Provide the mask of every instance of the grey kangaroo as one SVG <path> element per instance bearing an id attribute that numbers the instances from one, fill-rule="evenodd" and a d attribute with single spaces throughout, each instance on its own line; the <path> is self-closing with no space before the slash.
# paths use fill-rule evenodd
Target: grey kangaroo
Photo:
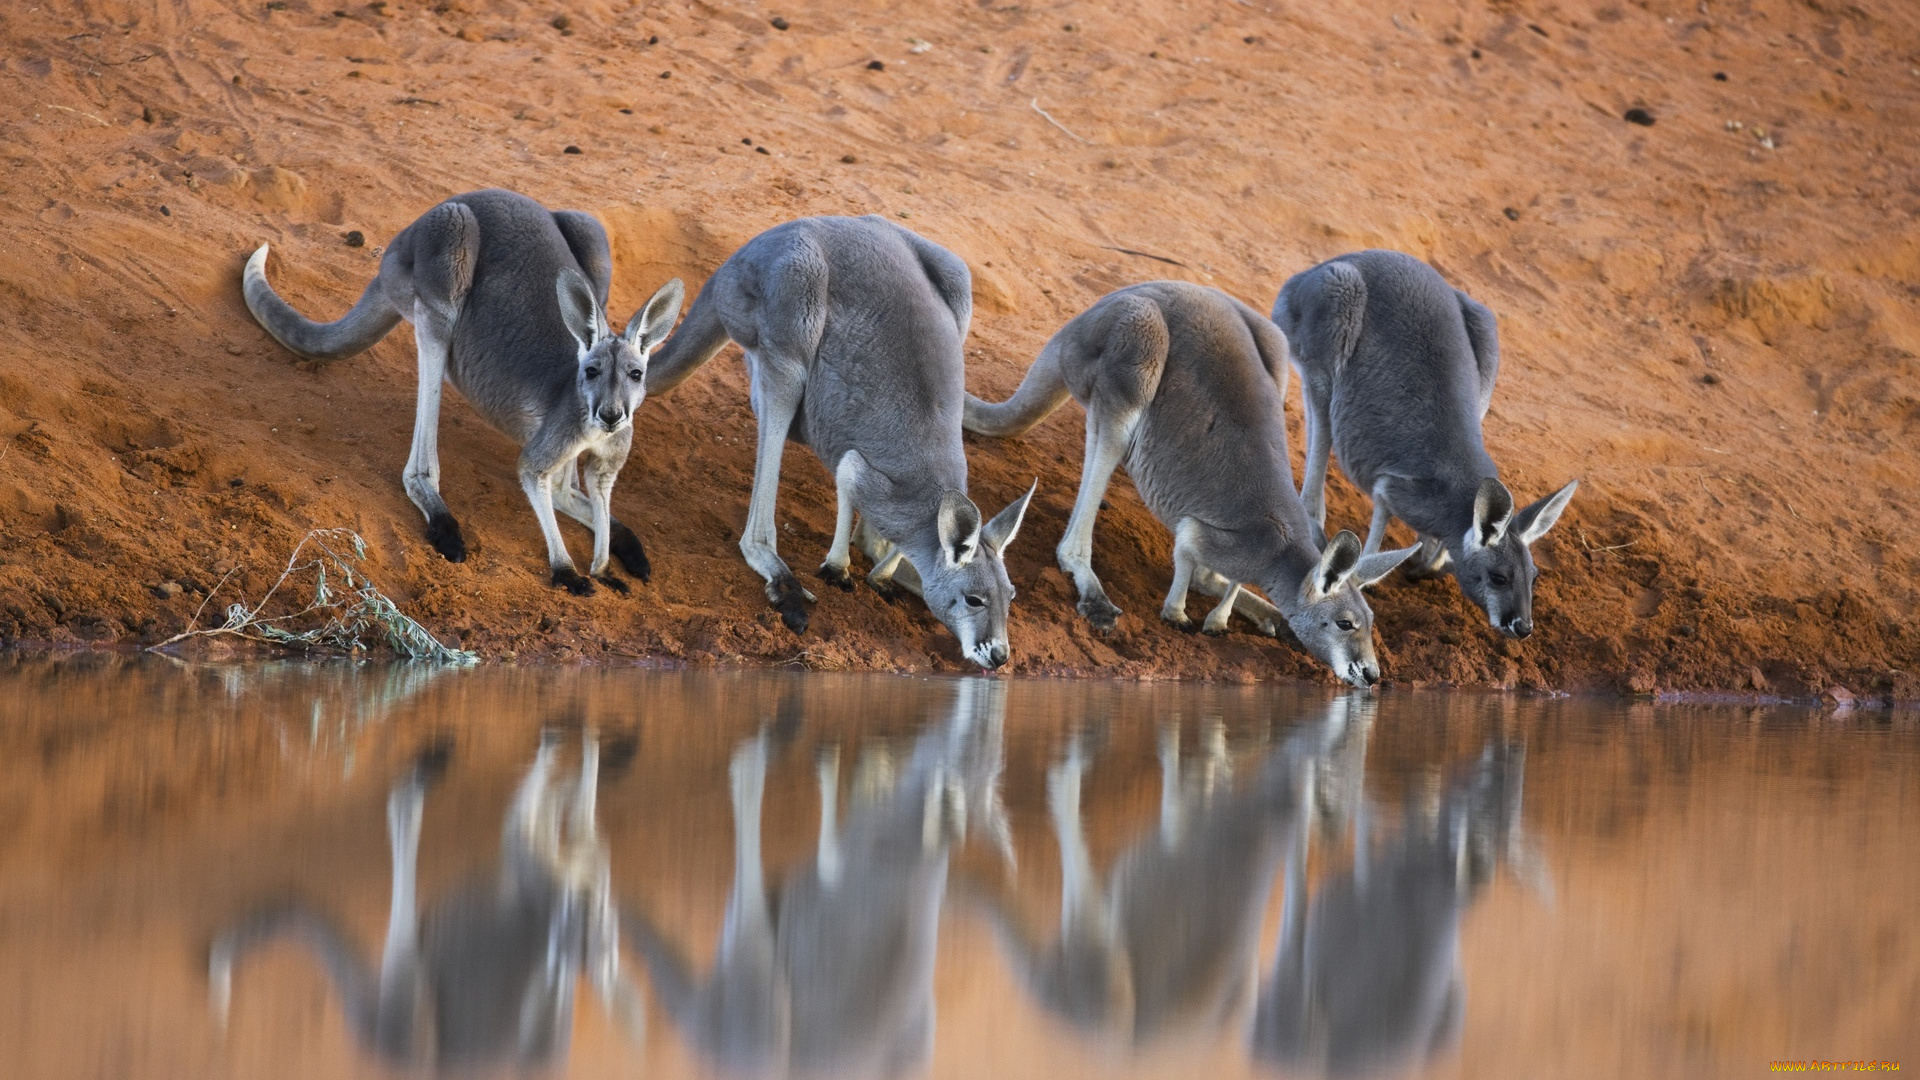
<path id="1" fill-rule="evenodd" d="M 1429 265 L 1402 253 L 1371 249 L 1327 261 L 1288 280 L 1276 299 L 1272 319 L 1288 334 L 1302 379 L 1308 445 L 1302 494 L 1316 528 L 1324 528 L 1328 453 L 1337 452 L 1344 473 L 1373 500 L 1373 515 L 1365 551 L 1378 551 L 1391 517 L 1405 521 L 1420 537 L 1420 555 L 1408 566 L 1415 577 L 1451 571 L 1466 596 L 1485 610 L 1495 630 L 1519 639 L 1532 633 L 1532 595 L 1537 572 L 1528 549 L 1557 522 L 1577 488 L 1577 480 L 1518 511 L 1483 443 L 1481 423 L 1490 406 L 1500 362 L 1494 313 L 1451 286 Z"/>
<path id="2" fill-rule="evenodd" d="M 1400 832 L 1376 846 L 1361 815 L 1356 822 L 1353 865 L 1324 881 L 1307 902 L 1305 845 L 1290 856 L 1280 938 L 1270 981 L 1262 989 L 1250 1036 L 1255 1057 L 1303 1075 L 1337 1076 L 1374 1075 L 1415 1067 L 1457 1040 L 1465 1014 L 1465 988 L 1457 949 L 1461 918 L 1500 862 L 1520 867 L 1535 860 L 1520 835 L 1520 806 L 1525 752 L 1517 746 L 1489 746 L 1472 769 L 1449 784 L 1436 809 L 1409 808 Z"/>
<path id="3" fill-rule="evenodd" d="M 460 527 L 440 496 L 437 437 L 442 380 L 458 389 L 490 424 L 523 446 L 517 471 L 547 544 L 552 583 L 580 596 L 593 592 L 593 577 L 622 593 L 629 588 L 607 570 L 610 553 L 644 583 L 651 567 L 637 535 L 610 515 L 611 491 L 632 444 L 631 417 L 644 399 L 648 356 L 672 328 L 684 291 L 677 278 L 662 286 L 620 334 L 612 334 L 604 313 L 611 282 L 611 254 L 605 231 L 595 217 L 580 211 L 550 211 L 517 192 L 493 189 L 456 196 L 434 207 L 394 237 L 382 257 L 379 271 L 350 312 L 333 323 L 312 323 L 281 300 L 264 278 L 267 244 L 254 251 L 243 274 L 244 299 L 256 319 L 281 345 L 309 360 L 332 360 L 353 356 L 377 343 L 403 318 L 415 328 L 419 375 L 413 442 L 403 478 L 409 497 L 427 518 L 427 539 L 448 561 L 463 562 L 468 551 Z M 595 545 L 588 578 L 579 575 L 557 527 L 555 508 L 592 528 Z M 585 466 L 584 493 L 575 463 Z"/>
<path id="4" fill-rule="evenodd" d="M 1344 532 L 1320 548 L 1292 479 L 1283 414 L 1289 343 L 1267 318 L 1217 289 L 1166 280 L 1124 288 L 1104 297 L 1053 335 L 1010 400 L 996 405 L 967 397 L 965 429 L 995 438 L 1022 434 L 1073 396 L 1087 411 L 1086 445 L 1079 493 L 1057 553 L 1060 567 L 1076 582 L 1079 611 L 1102 631 L 1111 630 L 1121 613 L 1108 598 L 1091 565 L 1093 524 L 1114 468 L 1123 463 L 1146 504 L 1174 533 L 1174 577 L 1160 617 L 1184 629 L 1192 625 L 1184 609 L 1190 586 L 1222 598 L 1202 624 L 1207 633 L 1224 633 L 1235 611 L 1272 636 L 1283 622 L 1305 648 L 1353 686 L 1373 685 L 1381 676 L 1372 641 L 1373 615 L 1360 592 L 1416 550 L 1363 553 L 1357 537 Z M 1265 591 L 1266 601 L 1242 588 L 1249 583 Z"/>
<path id="5" fill-rule="evenodd" d="M 923 1066 L 930 1056 L 935 1029 L 934 966 L 951 850 L 975 823 L 1010 857 L 1011 842 L 997 786 L 1001 768 L 1005 686 L 996 682 L 961 682 L 952 714 L 916 739 L 905 761 L 895 768 L 881 761 L 855 780 L 855 802 L 842 822 L 837 811 L 838 758 L 824 754 L 817 765 L 823 812 L 816 856 L 769 891 L 760 850 L 761 802 L 771 742 L 765 732 L 739 746 L 729 767 L 735 838 L 735 875 L 716 959 L 704 978 L 643 914 L 628 911 L 623 922 L 646 962 L 660 1006 L 694 1048 L 725 1071 L 758 1076 L 898 1077 Z"/>
<path id="6" fill-rule="evenodd" d="M 564 1060 L 572 1027 L 575 984 L 584 975 L 630 1039 L 637 1040 L 644 1020 L 640 992 L 621 970 L 617 908 L 611 899 L 609 855 L 595 824 L 599 760 L 597 740 L 586 736 L 577 780 L 557 782 L 553 775 L 558 739 L 546 736 L 506 815 L 498 879 L 476 881 L 436 903 L 423 917 L 417 912 L 416 871 L 424 796 L 433 769 L 418 765 L 393 789 L 387 805 L 392 861 L 391 911 L 377 975 L 362 962 L 348 935 L 334 922 L 299 904 L 269 909 L 218 935 L 209 952 L 210 989 L 215 1016 L 224 1024 L 230 1004 L 233 969 L 244 954 L 277 936 L 294 934 L 316 949 L 340 996 L 349 1025 L 367 1049 L 395 1064 L 444 1070 L 503 1063 L 529 1066 Z"/>
<path id="7" fill-rule="evenodd" d="M 1017 533 L 1033 491 L 985 522 L 968 495 L 960 422 L 963 382 L 963 343 L 971 317 L 971 277 L 962 259 L 880 216 L 807 218 L 780 225 L 756 237 L 729 258 L 703 286 L 680 330 L 669 339 L 647 375 L 652 392 L 669 391 L 732 339 L 744 349 L 759 431 L 750 508 L 739 546 L 748 564 L 766 580 L 766 594 L 790 630 L 804 632 L 812 597 L 777 553 L 775 510 L 783 445 L 788 438 L 811 447 L 836 478 L 838 509 L 834 540 L 819 575 L 849 590 L 850 544 L 857 538 L 874 565 L 867 581 L 885 596 L 902 587 L 919 592 L 932 613 L 954 633 L 967 660 L 989 669 L 1008 660 L 1007 617 L 1013 593 L 1002 555 Z M 914 572 L 895 578 L 904 558 Z"/>
<path id="8" fill-rule="evenodd" d="M 1254 776 L 1235 790 L 1225 735 L 1217 720 L 1202 724 L 1200 761 L 1182 767 L 1177 720 L 1162 727 L 1160 747 L 1162 782 L 1160 825 L 1118 857 L 1104 884 L 1094 876 L 1081 821 L 1080 786 L 1088 764 L 1084 735 L 1075 739 L 1048 777 L 1048 802 L 1060 851 L 1063 886 L 1059 938 L 1049 947 L 1040 947 L 1002 904 L 988 909 L 1020 980 L 1043 1006 L 1083 1031 L 1133 1049 L 1184 1036 L 1204 1037 L 1240 1027 L 1252 1014 L 1262 919 L 1280 866 L 1315 814 L 1346 805 L 1341 790 L 1358 787 L 1370 729 L 1371 700 L 1334 701 L 1325 718 L 1301 725 L 1283 744 L 1266 750 Z"/>

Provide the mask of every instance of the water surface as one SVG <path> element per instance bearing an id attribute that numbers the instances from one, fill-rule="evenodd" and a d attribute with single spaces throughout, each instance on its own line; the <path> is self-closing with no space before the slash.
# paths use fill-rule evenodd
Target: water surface
<path id="1" fill-rule="evenodd" d="M 1783 1059 L 1920 1061 L 1920 730 L 1895 718 L 1434 693 L 1334 694 L 1307 688 L 319 664 L 214 666 L 90 654 L 0 658 L 0 1043 L 9 1077 L 337 1077 L 535 1072 L 573 1076 L 1750 1076 Z"/>

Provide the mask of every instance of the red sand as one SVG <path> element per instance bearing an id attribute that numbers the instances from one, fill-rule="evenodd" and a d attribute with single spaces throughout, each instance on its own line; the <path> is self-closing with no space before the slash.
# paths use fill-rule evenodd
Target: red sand
<path id="1" fill-rule="evenodd" d="M 852 3 L 802 8 L 666 3 L 237 3 L 196 0 L 163 8 L 106 0 L 14 8 L 0 27 L 0 291 L 0 642 L 153 642 L 183 628 L 211 584 L 257 597 L 306 529 L 347 525 L 369 540 L 374 578 L 434 631 L 493 657 L 957 670 L 952 638 L 918 606 L 825 589 L 806 637 L 781 629 L 734 545 L 750 484 L 753 422 L 734 353 L 644 408 L 614 506 L 645 538 L 657 572 L 651 587 L 579 600 L 549 588 L 539 534 L 513 476 L 514 448 L 452 397 L 442 419 L 443 487 L 475 550 L 457 567 L 434 555 L 399 481 L 413 414 L 413 344 L 404 329 L 357 359 L 317 368 L 278 349 L 243 311 L 237 275 L 246 251 L 271 240 L 276 287 L 316 318 L 341 313 L 375 271 L 379 243 L 443 196 L 493 184 L 598 214 L 614 236 L 618 320 L 670 274 L 696 285 L 744 239 L 801 214 L 885 212 L 967 258 L 977 281 L 969 386 L 1002 397 L 1053 329 L 1114 286 L 1170 275 L 1217 285 L 1264 309 L 1287 275 L 1341 251 L 1378 244 L 1419 254 L 1501 315 L 1505 366 L 1486 434 L 1510 484 L 1529 500 L 1578 475 L 1584 484 L 1563 524 L 1539 546 L 1538 633 L 1524 644 L 1498 640 L 1450 582 L 1386 584 L 1374 594 L 1384 663 L 1395 680 L 1547 688 L 1807 694 L 1842 685 L 1866 700 L 1920 700 L 1914 528 L 1920 337 L 1920 9 L 1903 2 L 1411 3 L 1356 13 L 1297 2 L 1008 6 Z M 1051 557 L 1077 483 L 1082 414 L 1071 405 L 1021 442 L 969 442 L 975 498 L 993 509 L 1039 476 L 1041 490 L 1013 555 L 1015 672 L 1139 677 L 1327 678 L 1296 646 L 1250 636 L 1189 638 L 1154 617 L 1169 574 L 1167 535 L 1122 481 L 1100 523 L 1095 563 L 1127 617 L 1110 638 L 1087 630 Z M 832 529 L 830 478 L 806 450 L 793 450 L 782 490 L 782 549 L 797 569 L 815 566 Z M 1335 523 L 1363 527 L 1365 500 L 1334 482 Z"/>

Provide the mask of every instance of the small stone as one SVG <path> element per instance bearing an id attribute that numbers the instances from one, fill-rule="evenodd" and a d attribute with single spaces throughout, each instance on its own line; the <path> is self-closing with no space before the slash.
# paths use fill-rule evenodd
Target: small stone
<path id="1" fill-rule="evenodd" d="M 789 29 L 791 25 L 787 19 L 779 16 L 775 16 L 770 20 L 770 24 L 775 29 L 781 31 L 785 31 Z"/>
<path id="2" fill-rule="evenodd" d="M 1834 686 L 1829 688 L 1821 694 L 1821 703 L 1837 712 L 1851 710 L 1855 704 L 1855 696 L 1852 692 L 1841 686 Z"/>
<path id="3" fill-rule="evenodd" d="M 583 152 L 579 146 L 575 145 L 568 145 L 563 150 L 563 154 L 574 155 L 579 155 Z"/>
<path id="4" fill-rule="evenodd" d="M 671 71 L 663 71 L 658 78 L 665 79 L 669 79 L 673 76 Z"/>
<path id="5" fill-rule="evenodd" d="M 883 60 L 875 59 L 868 62 L 865 69 L 873 71 L 884 71 L 886 66 Z"/>
<path id="6" fill-rule="evenodd" d="M 617 111 L 623 114 L 627 115 L 631 115 L 634 111 L 630 108 L 622 108 Z"/>
<path id="7" fill-rule="evenodd" d="M 753 142 L 751 138 L 744 137 L 740 140 L 742 144 L 748 146 L 752 146 Z"/>
<path id="8" fill-rule="evenodd" d="M 561 14 L 553 17 L 549 24 L 555 29 L 563 32 L 569 30 L 571 24 L 571 20 L 569 16 L 565 14 Z"/>
<path id="9" fill-rule="evenodd" d="M 1756 665 L 1749 668 L 1748 679 L 1749 687 L 1755 691 L 1764 692 L 1771 689 L 1771 684 L 1762 671 Z"/>
<path id="10" fill-rule="evenodd" d="M 364 234 L 358 230 L 350 230 L 343 237 L 346 246 L 353 248 L 357 248 L 364 247 L 366 242 Z"/>
<path id="11" fill-rule="evenodd" d="M 842 155 L 841 160 L 842 163 L 851 164 L 855 164 L 859 161 L 854 154 L 849 153 Z"/>
<path id="12" fill-rule="evenodd" d="M 183 591 L 183 587 L 175 581 L 166 581 L 150 587 L 152 592 L 156 597 L 164 600 L 179 596 Z"/>
<path id="13" fill-rule="evenodd" d="M 163 204 L 159 208 L 159 213 L 163 216 L 170 216 L 173 214 L 167 205 Z"/>
<path id="14" fill-rule="evenodd" d="M 1515 208 L 1510 206 L 1503 209 L 1503 213 L 1506 218 L 1511 221 L 1519 221 L 1521 216 L 1519 211 Z"/>
<path id="15" fill-rule="evenodd" d="M 1628 681 L 1629 689 L 1636 694 L 1651 694 L 1657 686 L 1657 680 L 1652 672 L 1642 670 L 1632 674 Z"/>
<path id="16" fill-rule="evenodd" d="M 1700 377 L 1700 381 L 1704 384 L 1709 386 L 1719 384 L 1722 380 L 1718 375 L 1712 372 L 1707 372 Z"/>
<path id="17" fill-rule="evenodd" d="M 1645 108 L 1635 107 L 1627 110 L 1623 115 L 1623 119 L 1636 125 L 1649 127 L 1654 125 L 1656 121 L 1652 114 Z"/>
<path id="18" fill-rule="evenodd" d="M 770 156 L 770 151 L 764 146 L 759 146 L 754 148 L 757 153 Z"/>
<path id="19" fill-rule="evenodd" d="M 1726 82 L 1729 78 L 1726 72 L 1715 72 L 1712 77 L 1716 81 Z"/>

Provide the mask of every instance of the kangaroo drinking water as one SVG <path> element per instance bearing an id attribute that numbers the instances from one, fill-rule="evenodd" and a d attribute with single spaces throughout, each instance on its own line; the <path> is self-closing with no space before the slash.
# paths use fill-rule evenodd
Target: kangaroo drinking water
<path id="1" fill-rule="evenodd" d="M 628 586 L 606 570 L 610 553 L 644 582 L 651 568 L 637 535 L 610 515 L 611 490 L 632 446 L 631 417 L 643 400 L 649 352 L 665 338 L 679 310 L 684 286 L 676 279 L 659 289 L 621 334 L 613 334 L 604 315 L 611 279 L 610 247 L 601 223 L 582 211 L 549 211 L 524 195 L 496 189 L 456 196 L 436 206 L 394 237 L 382 257 L 380 270 L 351 310 L 335 323 L 315 324 L 288 306 L 265 281 L 266 244 L 255 250 L 244 269 L 243 296 L 254 317 L 281 345 L 308 359 L 331 360 L 352 356 L 376 344 L 403 318 L 415 327 L 419 376 L 414 435 L 403 479 L 410 498 L 427 518 L 427 538 L 448 561 L 463 562 L 468 551 L 460 527 L 441 498 L 437 437 L 442 380 L 459 389 L 488 422 L 523 446 L 517 471 L 547 543 L 552 582 L 580 596 L 593 592 L 593 580 L 579 574 L 558 531 L 555 508 L 592 528 L 595 539 L 589 575 L 624 593 Z M 582 491 L 576 463 L 585 463 L 586 488 Z"/>
<path id="2" fill-rule="evenodd" d="M 1364 551 L 1378 551 L 1391 517 L 1407 522 L 1421 538 L 1419 556 L 1409 567 L 1417 577 L 1451 572 L 1468 598 L 1485 610 L 1494 628 L 1517 639 L 1532 634 L 1531 598 L 1537 573 L 1529 548 L 1555 525 L 1578 486 L 1577 480 L 1518 511 L 1484 446 L 1481 423 L 1489 409 L 1500 362 L 1494 313 L 1451 286 L 1431 266 L 1400 252 L 1369 250 L 1336 258 L 1295 276 L 1284 285 L 1274 305 L 1273 320 L 1289 335 L 1302 378 L 1308 446 L 1301 493 L 1317 529 L 1325 527 L 1324 489 L 1330 451 L 1337 451 L 1344 473 L 1373 499 L 1373 517 Z"/>
<path id="3" fill-rule="evenodd" d="M 1235 611 L 1272 636 L 1284 622 L 1303 646 L 1353 686 L 1373 685 L 1381 675 L 1371 639 L 1373 616 L 1360 591 L 1415 551 L 1365 552 L 1350 532 L 1317 549 L 1306 511 L 1294 490 L 1282 412 L 1288 360 L 1288 340 L 1264 316 L 1217 289 L 1166 280 L 1129 287 L 1104 297 L 1053 335 L 1011 399 L 998 405 L 967 397 L 965 429 L 992 437 L 1018 436 L 1045 418 L 1071 395 L 1087 409 L 1086 447 L 1080 489 L 1058 553 L 1059 565 L 1076 583 L 1079 611 L 1100 630 L 1111 630 L 1119 616 L 1091 566 L 1093 523 L 1114 468 L 1124 463 L 1144 502 L 1174 532 L 1174 578 L 1160 617 L 1184 629 L 1191 625 L 1184 607 L 1191 585 L 1222 598 L 1202 625 L 1208 633 L 1224 633 Z M 1271 603 L 1244 590 L 1245 583 L 1259 586 Z"/>
<path id="4" fill-rule="evenodd" d="M 900 587 L 919 592 L 932 613 L 954 633 L 967 660 L 989 669 L 1008 660 L 1007 617 L 1013 593 L 1002 555 L 1019 530 L 1032 490 L 987 522 L 967 494 L 967 466 L 961 439 L 964 340 L 971 317 L 971 276 L 963 260 L 880 216 L 806 218 L 778 226 L 749 241 L 712 275 L 648 373 L 648 389 L 663 393 L 682 381 L 732 339 L 745 353 L 758 432 L 753 489 L 740 547 L 747 562 L 766 582 L 766 595 L 792 631 L 805 631 L 812 597 L 778 554 L 774 515 L 783 447 L 788 438 L 811 447 L 835 476 L 838 504 L 835 536 L 819 576 L 849 590 L 850 543 L 857 539 L 874 565 L 867 581 L 884 594 Z"/>

